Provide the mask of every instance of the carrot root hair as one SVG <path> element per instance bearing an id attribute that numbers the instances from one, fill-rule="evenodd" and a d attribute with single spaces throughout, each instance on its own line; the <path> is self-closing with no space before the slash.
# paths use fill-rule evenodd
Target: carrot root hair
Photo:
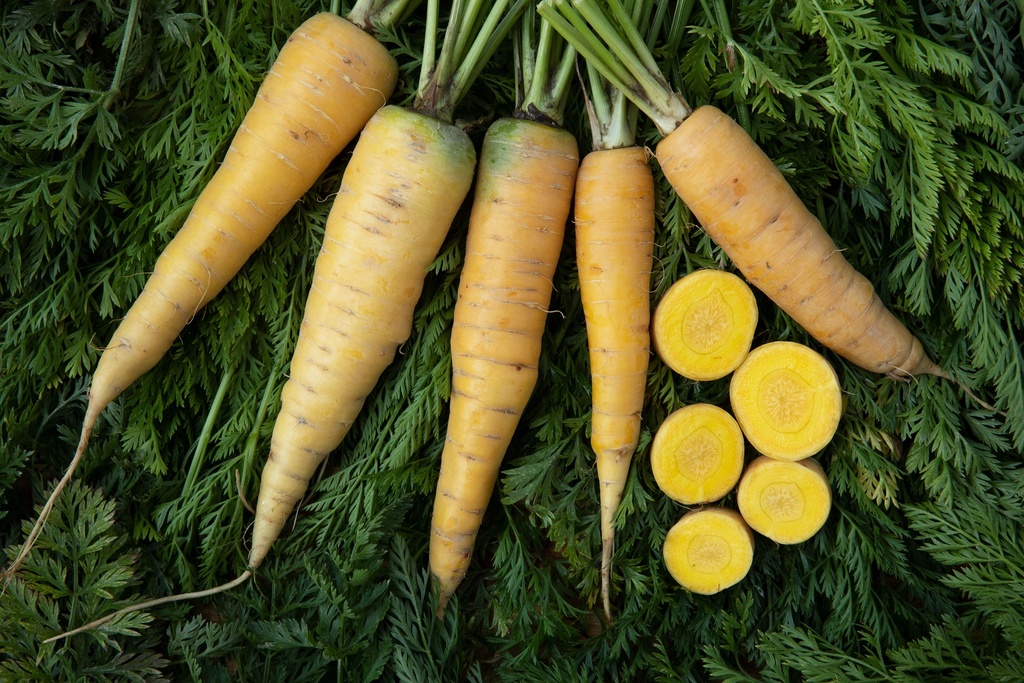
<path id="1" fill-rule="evenodd" d="M 98 406 L 91 400 L 86 413 L 79 442 L 76 451 L 63 476 L 59 481 L 41 510 L 36 521 L 18 555 L 11 564 L 4 572 L 4 586 L 8 585 L 30 552 L 50 513 L 58 497 L 70 481 L 82 458 L 100 413 L 105 406 Z"/>
<path id="2" fill-rule="evenodd" d="M 123 608 L 101 618 L 69 631 L 45 639 L 43 643 L 51 643 L 86 631 L 95 629 L 122 615 L 147 609 L 172 602 L 199 599 L 227 591 L 240 585 L 249 579 L 252 575 L 252 570 L 247 570 L 231 581 L 210 589 L 162 597 L 133 605 Z"/>

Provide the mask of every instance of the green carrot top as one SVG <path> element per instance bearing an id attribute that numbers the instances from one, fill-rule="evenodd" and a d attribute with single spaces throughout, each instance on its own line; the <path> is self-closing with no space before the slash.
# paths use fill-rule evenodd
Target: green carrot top
<path id="1" fill-rule="evenodd" d="M 547 21 L 532 12 L 528 12 L 520 19 L 514 41 L 516 78 L 516 108 L 514 116 L 543 122 L 558 126 L 563 124 L 565 105 L 574 70 L 576 55 L 575 49 L 565 43 Z"/>
<path id="2" fill-rule="evenodd" d="M 607 0 L 600 4 L 591 0 L 541 0 L 537 10 L 586 60 L 604 79 L 628 98 L 651 119 L 664 135 L 673 131 L 692 111 L 681 95 L 672 89 L 654 58 L 645 38 L 637 28 L 636 22 L 650 14 L 645 2 L 627 2 L 631 7 L 625 7 L 622 0 Z"/>
<path id="3" fill-rule="evenodd" d="M 491 4 L 484 0 L 454 0 L 440 52 L 436 55 L 436 37 L 438 33 L 438 0 L 428 0 L 428 13 L 420 81 L 413 107 L 417 111 L 446 122 L 452 122 L 455 109 L 498 46 L 526 8 L 527 0 L 494 0 Z M 489 5 L 488 12 L 482 11 Z"/>

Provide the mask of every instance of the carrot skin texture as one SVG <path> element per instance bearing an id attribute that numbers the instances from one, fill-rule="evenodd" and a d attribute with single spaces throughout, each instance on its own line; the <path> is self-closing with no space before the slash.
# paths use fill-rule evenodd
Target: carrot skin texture
<path id="1" fill-rule="evenodd" d="M 760 289 L 819 342 L 866 370 L 901 378 L 924 374 L 948 377 L 927 355 L 920 341 L 884 306 L 870 282 L 847 261 L 814 215 L 804 205 L 768 157 L 736 122 L 712 106 L 697 108 L 681 125 L 658 144 L 656 155 L 668 180 L 715 242 L 725 251 L 749 282 Z"/>
<path id="2" fill-rule="evenodd" d="M 463 130 L 398 106 L 385 106 L 367 123 L 348 163 L 339 192 L 329 216 L 287 381 L 282 390 L 280 413 L 273 432 L 269 457 L 262 474 L 248 566 L 255 568 L 263 561 L 322 460 L 341 443 L 371 390 L 411 332 L 414 311 L 427 274 L 470 187 L 476 160 L 472 144 Z"/>
<path id="3" fill-rule="evenodd" d="M 92 377 L 80 440 L 74 457 L 44 507 L 20 554 L 4 573 L 9 579 L 30 549 L 55 500 L 71 478 L 85 450 L 99 416 L 118 395 L 159 362 L 194 315 L 224 287 L 290 209 L 392 93 L 397 81 L 397 63 L 382 44 L 352 23 L 330 12 L 313 15 L 291 34 L 265 78 L 216 173 L 199 196 L 181 228 L 161 254 L 141 294 L 124 317 L 101 356 Z"/>
<path id="4" fill-rule="evenodd" d="M 650 353 L 650 279 L 653 262 L 654 224 L 654 180 L 645 150 L 636 146 L 591 152 L 584 157 L 579 170 L 575 194 L 576 253 L 581 294 L 587 330 L 592 388 L 592 447 L 595 452 L 601 504 L 602 566 L 602 595 L 606 616 L 610 619 L 610 578 L 614 539 L 614 516 L 622 497 L 631 461 L 639 440 Z"/>
<path id="5" fill-rule="evenodd" d="M 561 248 L 579 161 L 576 140 L 566 131 L 523 119 L 500 119 L 488 129 L 482 148 L 451 338 L 453 378 L 449 420 L 434 503 L 428 563 L 439 587 L 441 612 L 466 574 L 477 533 L 496 481 L 500 465 L 537 380 L 542 337 L 552 290 L 552 279 Z"/>

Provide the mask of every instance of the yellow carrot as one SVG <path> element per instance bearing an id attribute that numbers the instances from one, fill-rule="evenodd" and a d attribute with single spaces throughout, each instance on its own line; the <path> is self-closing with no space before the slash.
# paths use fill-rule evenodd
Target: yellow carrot
<path id="1" fill-rule="evenodd" d="M 450 413 L 433 511 L 429 563 L 440 590 L 441 611 L 465 575 L 482 518 L 492 492 L 503 457 L 536 382 L 543 333 L 552 291 L 552 279 L 562 243 L 579 162 L 575 138 L 564 130 L 533 121 L 509 118 L 497 121 L 488 130 L 482 148 L 451 339 L 453 378 Z"/>
<path id="2" fill-rule="evenodd" d="M 607 618 L 611 619 L 610 596 L 611 563 L 614 545 L 614 516 L 622 497 L 632 457 L 638 445 L 650 352 L 650 277 L 653 260 L 654 226 L 654 181 L 645 150 L 634 146 L 595 150 L 584 157 L 577 180 L 575 200 L 576 252 L 581 297 L 586 321 L 592 388 L 592 447 L 595 453 L 600 491 L 602 554 L 601 572 L 603 604 Z"/>
<path id="3" fill-rule="evenodd" d="M 215 175 L 201 193 L 178 233 L 162 252 L 140 296 L 126 314 L 101 357 L 92 378 L 80 441 L 72 462 L 44 506 L 18 557 L 4 573 L 9 580 L 27 554 L 57 497 L 73 475 L 101 412 L 121 393 L 162 358 L 191 318 L 225 286 L 295 203 L 309 189 L 331 161 L 351 141 L 374 112 L 386 102 L 397 81 L 397 65 L 385 47 L 358 26 L 334 14 L 324 12 L 311 17 L 291 34 L 264 80 Z"/>
<path id="4" fill-rule="evenodd" d="M 323 246 L 315 267 L 313 281 L 273 434 L 268 460 L 262 474 L 249 560 L 250 569 L 259 566 L 322 460 L 342 441 L 382 372 L 393 361 L 397 348 L 410 334 L 414 309 L 427 273 L 470 186 L 475 165 L 475 152 L 467 135 L 460 128 L 400 107 L 388 106 L 378 111 L 366 126 L 348 163 L 340 190 L 328 218 Z"/>
<path id="5" fill-rule="evenodd" d="M 898 378 L 922 374 L 948 376 L 929 359 L 920 341 L 883 305 L 870 282 L 849 263 L 815 217 L 799 199 L 772 162 L 741 127 L 717 109 L 706 105 L 696 110 L 657 145 L 657 157 L 667 178 L 710 236 L 726 252 L 748 281 L 765 293 L 818 341 L 864 369 Z"/>
<path id="6" fill-rule="evenodd" d="M 517 107 L 512 118 L 499 119 L 489 127 L 483 142 L 454 317 L 451 346 L 453 376 L 449 417 L 432 515 L 428 562 L 438 590 L 439 617 L 466 574 L 482 518 L 493 490 L 503 458 L 536 383 L 543 334 L 553 286 L 552 280 L 564 237 L 579 161 L 575 138 L 560 126 L 567 87 L 574 75 L 575 52 L 566 48 L 556 57 L 560 44 L 550 26 L 538 21 L 534 12 L 526 12 L 517 26 Z"/>

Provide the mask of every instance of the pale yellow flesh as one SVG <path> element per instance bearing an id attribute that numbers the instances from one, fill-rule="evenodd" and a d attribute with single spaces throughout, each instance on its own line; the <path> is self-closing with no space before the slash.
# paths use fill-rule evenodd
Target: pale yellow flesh
<path id="1" fill-rule="evenodd" d="M 271 442 L 269 458 L 262 475 L 249 566 L 256 568 L 269 550 L 321 462 L 343 439 L 375 384 L 410 333 L 414 311 L 426 275 L 471 184 L 476 157 L 469 138 L 458 128 L 398 107 L 388 106 L 377 112 L 364 129 L 346 169 L 341 187 L 327 221 L 323 246 L 315 267 L 313 281 Z"/>
<path id="2" fill-rule="evenodd" d="M 732 490 L 742 473 L 744 460 L 744 438 L 739 426 L 730 414 L 717 406 L 705 404 L 693 404 L 673 412 L 658 428 L 651 447 L 650 462 L 657 485 L 670 498 L 687 505 L 701 504 L 719 500 Z"/>
<path id="3" fill-rule="evenodd" d="M 831 508 L 831 491 L 825 471 L 815 459 L 805 459 L 797 462 L 776 460 L 762 455 L 750 464 L 742 475 L 737 492 L 737 504 L 743 517 L 753 530 L 780 544 L 797 544 L 808 540 L 825 525 Z"/>
<path id="4" fill-rule="evenodd" d="M 842 412 L 842 394 L 838 379 L 832 367 L 824 357 L 806 346 L 792 342 L 770 342 L 751 351 L 744 363 L 734 372 L 730 385 L 730 400 L 733 413 L 748 441 L 761 454 L 784 460 L 799 460 L 819 452 L 830 442 L 838 426 Z"/>
<path id="5" fill-rule="evenodd" d="M 653 318 L 652 333 L 655 350 L 664 363 L 684 377 L 697 381 L 710 381 L 726 376 L 740 365 L 750 349 L 758 317 L 757 305 L 752 290 L 741 278 L 725 271 L 707 269 L 691 272 L 672 285 L 657 305 Z"/>
<path id="6" fill-rule="evenodd" d="M 715 594 L 740 582 L 748 573 L 752 564 L 754 549 L 754 535 L 737 511 L 725 508 L 704 508 L 689 512 L 668 531 L 663 549 L 664 559 L 669 572 L 679 585 L 692 592 L 707 595 Z"/>

